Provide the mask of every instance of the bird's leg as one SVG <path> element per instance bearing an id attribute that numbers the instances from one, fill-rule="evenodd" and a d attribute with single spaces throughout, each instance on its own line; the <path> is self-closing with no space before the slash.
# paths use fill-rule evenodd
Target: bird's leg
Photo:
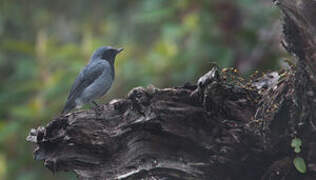
<path id="1" fill-rule="evenodd" d="M 94 101 L 91 102 L 97 107 L 99 107 L 99 105 Z"/>
<path id="2" fill-rule="evenodd" d="M 93 105 L 95 105 L 94 109 L 97 116 L 101 114 L 102 110 L 102 107 L 98 105 L 95 101 L 91 101 Z"/>

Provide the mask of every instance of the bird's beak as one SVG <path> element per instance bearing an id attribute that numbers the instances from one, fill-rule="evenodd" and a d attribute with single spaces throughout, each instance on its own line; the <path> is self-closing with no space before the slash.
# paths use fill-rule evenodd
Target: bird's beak
<path id="1" fill-rule="evenodd" d="M 124 48 L 118 48 L 117 50 L 117 54 L 124 50 Z"/>

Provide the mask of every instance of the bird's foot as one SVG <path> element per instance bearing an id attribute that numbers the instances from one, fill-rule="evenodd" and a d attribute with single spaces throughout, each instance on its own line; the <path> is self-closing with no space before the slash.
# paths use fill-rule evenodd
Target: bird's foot
<path id="1" fill-rule="evenodd" d="M 102 106 L 97 104 L 95 101 L 93 101 L 91 102 L 95 105 L 94 109 L 97 117 L 102 114 L 103 107 Z"/>

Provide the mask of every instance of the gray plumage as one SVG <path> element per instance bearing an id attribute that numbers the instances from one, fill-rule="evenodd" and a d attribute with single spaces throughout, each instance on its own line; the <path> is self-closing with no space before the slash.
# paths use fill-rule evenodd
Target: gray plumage
<path id="1" fill-rule="evenodd" d="M 80 107 L 85 104 L 89 103 L 96 99 L 105 95 L 110 88 L 115 77 L 114 64 L 116 55 L 124 49 L 121 48 L 117 49 L 107 46 L 99 48 L 95 51 L 91 57 L 89 62 L 79 74 L 73 84 L 68 97 L 62 113 L 63 114 L 70 112 L 74 108 Z"/>

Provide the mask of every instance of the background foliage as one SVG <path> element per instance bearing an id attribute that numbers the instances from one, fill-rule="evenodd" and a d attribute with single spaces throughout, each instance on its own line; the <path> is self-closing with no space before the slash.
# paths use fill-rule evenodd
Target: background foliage
<path id="1" fill-rule="evenodd" d="M 273 69 L 278 67 L 280 57 L 284 56 L 279 47 L 279 30 L 278 21 L 279 15 L 276 9 L 272 7 L 271 2 L 246 0 L 175 0 L 171 1 L 157 0 L 128 0 L 96 1 L 74 0 L 60 1 L 38 0 L 0 0 L 0 132 L 0 179 L 13 180 L 76 179 L 71 173 L 60 173 L 55 176 L 43 167 L 43 163 L 33 160 L 30 144 L 26 143 L 25 139 L 30 129 L 39 125 L 44 125 L 60 112 L 68 92 L 74 79 L 83 66 L 87 63 L 93 50 L 102 45 L 107 45 L 126 48 L 116 60 L 116 80 L 113 87 L 105 98 L 100 102 L 107 102 L 111 99 L 122 97 L 132 88 L 136 86 L 145 86 L 152 84 L 160 88 L 180 85 L 186 82 L 194 82 L 197 78 L 208 70 L 210 62 L 217 62 L 221 67 L 234 66 L 246 73 L 254 69 Z"/>

